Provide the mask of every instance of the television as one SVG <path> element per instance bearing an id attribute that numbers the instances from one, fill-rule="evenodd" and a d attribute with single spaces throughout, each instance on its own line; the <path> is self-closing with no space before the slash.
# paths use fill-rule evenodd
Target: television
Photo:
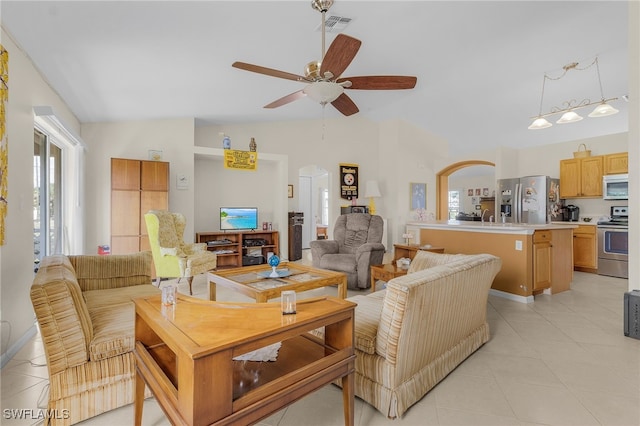
<path id="1" fill-rule="evenodd" d="M 258 223 L 258 209 L 254 207 L 250 208 L 220 207 L 220 231 L 231 230 L 237 230 L 248 229 L 253 230 L 257 229 Z"/>

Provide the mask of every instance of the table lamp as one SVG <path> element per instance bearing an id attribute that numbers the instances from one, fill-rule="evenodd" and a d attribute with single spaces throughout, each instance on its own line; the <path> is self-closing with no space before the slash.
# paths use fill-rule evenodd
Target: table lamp
<path id="1" fill-rule="evenodd" d="M 369 198 L 369 213 L 372 215 L 376 214 L 374 198 L 381 197 L 381 194 L 378 185 L 378 181 L 366 181 L 364 198 Z"/>

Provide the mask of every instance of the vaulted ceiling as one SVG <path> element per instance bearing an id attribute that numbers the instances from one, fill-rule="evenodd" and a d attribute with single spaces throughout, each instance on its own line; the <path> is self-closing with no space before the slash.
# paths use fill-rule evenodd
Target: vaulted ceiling
<path id="1" fill-rule="evenodd" d="M 352 19 L 343 32 L 362 41 L 361 49 L 342 76 L 377 75 L 417 75 L 417 85 L 412 91 L 347 91 L 364 116 L 375 121 L 400 118 L 449 141 L 451 150 L 477 151 L 501 146 L 517 148 L 593 137 L 628 131 L 627 103 L 621 98 L 628 92 L 627 3 L 622 1 L 336 1 L 327 14 Z M 92 122 L 194 117 L 198 125 L 228 123 L 322 119 L 322 106 L 305 98 L 275 109 L 263 109 L 266 104 L 304 87 L 300 82 L 270 77 L 230 67 L 236 60 L 303 75 L 306 63 L 321 59 L 321 15 L 306 1 L 40 1 L 2 1 L 0 10 L 3 26 L 82 122 Z M 611 117 L 593 118 L 536 131 L 526 129 L 540 108 L 543 76 L 560 77 L 566 64 L 578 62 L 579 68 L 588 66 L 598 56 L 604 96 L 620 98 L 611 104 L 621 112 Z M 583 71 L 571 70 L 560 80 L 547 80 L 542 112 L 569 100 L 601 99 L 596 70 L 593 66 Z M 349 120 L 327 105 L 323 116 Z M 328 32 L 327 47 L 336 34 Z"/>

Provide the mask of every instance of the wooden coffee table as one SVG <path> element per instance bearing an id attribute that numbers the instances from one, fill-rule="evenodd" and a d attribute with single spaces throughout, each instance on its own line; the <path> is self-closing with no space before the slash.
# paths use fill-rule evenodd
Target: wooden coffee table
<path id="1" fill-rule="evenodd" d="M 227 303 L 206 301 L 179 294 L 177 304 L 168 306 L 161 305 L 161 295 L 135 299 L 135 343 L 136 372 L 134 410 L 134 425 L 141 426 L 145 384 L 149 387 L 170 422 L 175 425 L 224 425 L 253 424 L 339 378 L 343 389 L 344 425 L 354 425 L 354 313 L 355 303 L 333 297 L 312 298 L 298 301 L 296 315 L 282 315 L 279 303 Z M 276 360 L 267 362 L 234 360 L 237 356 L 281 342 Z M 321 327 L 325 328 L 324 341 L 308 332 Z"/>
<path id="2" fill-rule="evenodd" d="M 273 269 L 266 264 L 239 268 L 216 270 L 208 272 L 210 300 L 216 301 L 216 285 L 231 289 L 254 299 L 260 303 L 266 302 L 270 299 L 280 297 L 281 291 L 292 290 L 298 292 L 334 285 L 338 285 L 338 297 L 343 299 L 347 297 L 347 278 L 345 273 L 315 268 L 309 266 L 290 263 L 278 266 L 277 270 L 289 269 L 290 275 L 285 277 L 275 278 L 263 278 L 257 274 L 269 272 Z"/>

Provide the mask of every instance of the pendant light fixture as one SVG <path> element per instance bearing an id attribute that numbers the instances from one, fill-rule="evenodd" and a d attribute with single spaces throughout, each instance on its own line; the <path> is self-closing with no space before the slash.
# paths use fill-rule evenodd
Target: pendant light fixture
<path id="1" fill-rule="evenodd" d="M 555 78 L 550 77 L 545 73 L 543 79 L 541 98 L 539 112 L 538 116 L 532 117 L 534 120 L 528 129 L 535 130 L 544 129 L 553 125 L 545 118 L 554 115 L 563 114 L 555 123 L 560 124 L 575 123 L 584 119 L 575 111 L 589 106 L 598 105 L 587 117 L 595 118 L 609 116 L 620 112 L 608 103 L 619 98 L 605 98 L 603 92 L 598 60 L 597 56 L 592 63 L 583 68 L 579 68 L 577 61 L 563 66 L 563 74 Z M 594 65 L 596 66 L 597 76 L 600 92 L 601 100 L 592 102 L 588 97 L 578 103 L 575 99 L 563 102 L 564 108 L 553 107 L 549 113 L 542 113 L 546 80 L 552 80 L 556 81 L 561 79 L 571 70 L 577 70 L 582 71 L 590 68 Z"/>

